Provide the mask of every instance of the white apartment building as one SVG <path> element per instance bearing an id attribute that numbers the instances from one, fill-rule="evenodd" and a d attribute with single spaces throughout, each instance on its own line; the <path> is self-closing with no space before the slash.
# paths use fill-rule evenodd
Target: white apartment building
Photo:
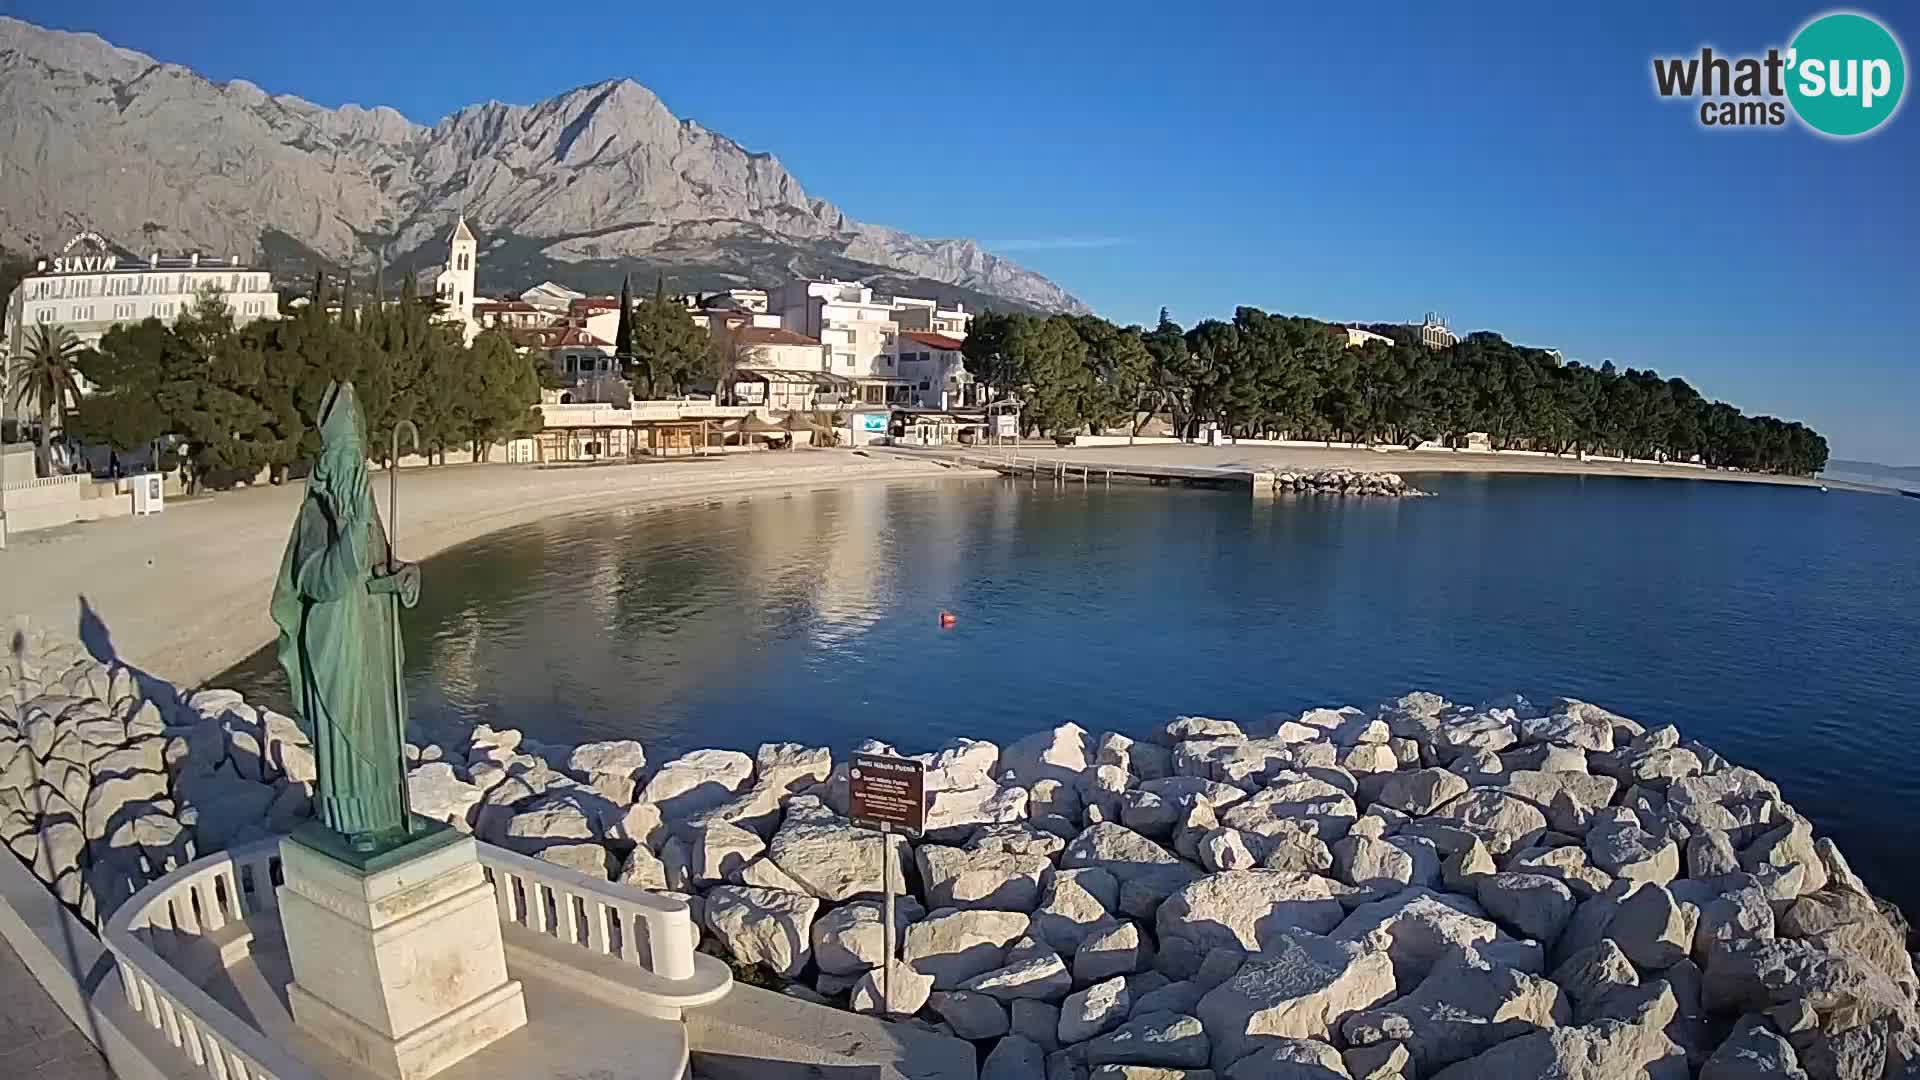
<path id="1" fill-rule="evenodd" d="M 144 260 L 116 256 L 101 236 L 87 232 L 76 235 L 57 254 L 41 259 L 9 296 L 0 333 L 10 357 L 24 354 L 28 327 L 58 325 L 69 331 L 84 345 L 93 345 L 111 327 L 152 317 L 170 323 L 191 308 L 205 289 L 217 289 L 237 324 L 279 316 L 279 300 L 267 271 L 242 266 L 237 255 L 221 261 L 194 254 L 168 258 L 154 253 Z M 80 390 L 91 390 L 81 379 Z"/>
<path id="2" fill-rule="evenodd" d="M 910 386 L 897 369 L 895 349 L 899 329 L 890 300 L 875 298 L 871 288 L 855 282 L 800 280 L 768 291 L 768 312 L 779 316 L 781 327 L 823 343 L 825 372 L 855 381 L 859 401 L 869 404 L 896 404 L 910 401 Z"/>
<path id="3" fill-rule="evenodd" d="M 898 365 L 903 378 L 908 379 L 912 403 L 918 407 L 938 409 L 972 408 L 981 405 L 980 389 L 973 375 L 966 369 L 961 340 L 941 334 L 918 331 L 901 331 L 898 344 Z"/>
<path id="4" fill-rule="evenodd" d="M 894 320 L 902 331 L 913 330 L 939 334 L 963 341 L 969 330 L 973 315 L 961 304 L 956 303 L 951 307 L 942 307 L 936 300 L 920 298 L 895 296 L 887 299 L 893 308 Z"/>
<path id="5" fill-rule="evenodd" d="M 98 234 L 81 233 L 68 242 L 58 254 L 41 259 L 10 296 L 4 317 L 9 355 L 19 355 L 26 326 L 60 324 L 84 344 L 93 344 L 112 326 L 153 317 L 170 322 L 190 308 L 204 289 L 218 289 L 237 323 L 279 316 L 279 301 L 267 271 L 242 266 L 237 256 L 222 260 L 193 255 L 166 258 L 156 253 L 143 260 L 117 257 Z"/>

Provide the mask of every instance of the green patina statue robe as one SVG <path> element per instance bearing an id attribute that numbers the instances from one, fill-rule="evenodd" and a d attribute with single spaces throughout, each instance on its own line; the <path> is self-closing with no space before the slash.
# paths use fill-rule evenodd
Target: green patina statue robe
<path id="1" fill-rule="evenodd" d="M 278 631 L 277 648 L 301 727 L 315 748 L 318 771 L 315 805 L 320 821 L 363 852 L 397 843 L 407 833 L 403 749 L 406 713 L 402 686 L 398 608 L 418 602 L 418 566 L 395 563 L 369 488 L 360 415 L 350 383 L 330 386 L 321 413 L 321 447 L 275 585 L 271 608 Z"/>

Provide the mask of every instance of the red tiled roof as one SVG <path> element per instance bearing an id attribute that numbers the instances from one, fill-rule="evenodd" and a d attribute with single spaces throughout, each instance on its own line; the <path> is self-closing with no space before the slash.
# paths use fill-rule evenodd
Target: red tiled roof
<path id="1" fill-rule="evenodd" d="M 619 298 L 612 296 L 595 296 L 574 299 L 570 301 L 569 310 L 571 314 L 578 314 L 599 310 L 619 310 Z"/>
<path id="2" fill-rule="evenodd" d="M 941 334 L 915 331 L 906 331 L 902 336 L 930 348 L 955 351 L 961 350 L 963 346 L 962 341 Z"/>

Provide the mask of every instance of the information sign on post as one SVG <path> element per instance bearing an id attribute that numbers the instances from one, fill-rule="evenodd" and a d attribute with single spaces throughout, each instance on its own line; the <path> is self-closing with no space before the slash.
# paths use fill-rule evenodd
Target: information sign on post
<path id="1" fill-rule="evenodd" d="M 897 942 L 895 924 L 897 903 L 893 870 L 894 848 L 891 835 L 896 829 L 916 837 L 925 830 L 925 763 L 913 759 L 882 755 L 854 753 L 849 764 L 849 817 L 855 825 L 878 829 L 882 835 L 881 875 L 884 893 L 883 911 L 885 946 L 881 972 L 881 1012 L 892 1012 L 891 970 L 894 965 Z"/>
<path id="2" fill-rule="evenodd" d="M 850 818 L 855 825 L 884 830 L 896 829 L 916 837 L 925 829 L 925 763 L 908 758 L 856 753 L 851 756 L 849 772 Z"/>

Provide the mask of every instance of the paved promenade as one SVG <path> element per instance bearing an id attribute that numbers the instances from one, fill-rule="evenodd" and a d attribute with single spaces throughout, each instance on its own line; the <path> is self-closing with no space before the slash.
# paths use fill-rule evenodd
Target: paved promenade
<path id="1" fill-rule="evenodd" d="M 212 677 L 273 639 L 267 603 L 304 485 L 297 482 L 170 503 L 162 514 L 149 518 L 120 518 L 16 536 L 0 558 L 0 620 L 25 616 L 37 626 L 78 634 L 96 656 L 112 655 L 133 666 L 186 687 Z M 404 469 L 400 474 L 399 551 L 413 561 L 490 532 L 555 516 L 626 505 L 665 505 L 716 496 L 742 497 L 771 489 L 836 486 L 856 481 L 953 477 L 956 471 L 939 462 L 837 450 L 805 450 L 596 467 L 542 468 L 494 464 Z M 372 488 L 386 514 L 387 473 L 372 473 Z"/>
<path id="2" fill-rule="evenodd" d="M 58 1006 L 48 997 L 22 961 L 5 941 L 0 939 L 0 1076 L 13 1080 L 111 1080 L 113 1075 L 91 1042 L 75 1028 Z"/>

